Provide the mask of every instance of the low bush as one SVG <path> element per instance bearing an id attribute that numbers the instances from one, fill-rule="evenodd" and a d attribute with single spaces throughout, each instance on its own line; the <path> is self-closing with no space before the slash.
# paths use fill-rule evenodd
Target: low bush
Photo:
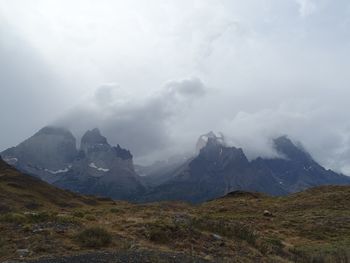
<path id="1" fill-rule="evenodd" d="M 85 219 L 89 221 L 96 221 L 97 220 L 95 216 L 90 214 L 88 214 L 84 216 Z"/>
<path id="2" fill-rule="evenodd" d="M 86 214 L 82 211 L 75 211 L 73 214 L 73 216 L 79 218 L 83 218 L 85 215 Z"/>
<path id="3" fill-rule="evenodd" d="M 121 210 L 117 208 L 111 208 L 110 211 L 112 213 L 117 213 L 121 212 Z"/>
<path id="4" fill-rule="evenodd" d="M 195 237 L 197 232 L 190 226 L 186 225 L 174 224 L 174 223 L 161 220 L 156 220 L 158 221 L 148 223 L 145 225 L 145 229 L 143 235 L 149 240 L 156 243 L 165 244 L 174 242 L 174 240 L 183 240 L 190 237 Z"/>
<path id="5" fill-rule="evenodd" d="M 6 253 L 5 245 L 5 241 L 3 237 L 0 237 L 0 256 L 4 256 Z"/>
<path id="6" fill-rule="evenodd" d="M 264 238 L 257 243 L 259 243 L 257 246 L 260 251 L 265 254 L 270 254 L 281 255 L 281 256 L 285 254 L 284 247 L 285 247 L 281 240 L 277 238 Z"/>
<path id="7" fill-rule="evenodd" d="M 41 212 L 39 213 L 32 213 L 26 214 L 26 219 L 27 217 L 28 222 L 34 223 L 38 223 L 50 221 L 54 216 L 46 212 Z"/>
<path id="8" fill-rule="evenodd" d="M 255 246 L 258 238 L 257 232 L 251 227 L 247 225 L 243 224 L 239 222 L 231 222 L 223 220 L 212 220 L 205 218 L 199 219 L 194 219 L 193 224 L 196 228 L 225 236 L 229 238 L 237 238 L 245 241 L 251 245 Z"/>
<path id="9" fill-rule="evenodd" d="M 77 234 L 75 238 L 81 246 L 85 247 L 94 248 L 99 248 L 108 246 L 111 242 L 112 241 L 112 237 L 110 233 L 109 233 L 104 229 L 100 227 L 92 227 L 84 230 L 78 234 Z"/>
<path id="10" fill-rule="evenodd" d="M 345 263 L 350 262 L 350 248 L 337 247 L 325 248 L 318 247 L 313 249 L 307 248 L 302 248 L 293 248 L 289 251 L 293 254 L 293 261 L 305 263 L 309 262 L 316 263 Z"/>
<path id="11" fill-rule="evenodd" d="M 5 213 L 7 214 L 0 215 L 0 222 L 9 223 L 21 224 L 26 222 L 27 220 L 26 216 L 22 214 L 16 213 Z"/>

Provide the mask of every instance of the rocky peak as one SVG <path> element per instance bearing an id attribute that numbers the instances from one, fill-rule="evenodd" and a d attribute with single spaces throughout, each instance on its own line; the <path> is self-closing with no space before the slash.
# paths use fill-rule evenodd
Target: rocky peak
<path id="1" fill-rule="evenodd" d="M 83 136 L 81 140 L 82 143 L 99 144 L 108 144 L 106 137 L 102 136 L 100 130 L 97 128 L 93 128 L 95 129 L 89 130 L 83 135 Z"/>
<path id="2" fill-rule="evenodd" d="M 240 148 L 233 147 L 229 147 L 222 145 L 220 141 L 219 141 L 215 138 L 208 138 L 208 140 L 206 146 L 201 149 L 198 157 L 200 158 L 220 164 L 224 165 L 228 163 L 236 163 L 240 165 L 245 165 L 249 163 L 249 162 L 242 149 Z"/>
<path id="3" fill-rule="evenodd" d="M 99 129 L 97 128 L 96 128 L 92 130 L 88 130 L 83 136 L 81 140 L 81 151 L 82 151 L 86 154 L 88 154 L 90 150 L 98 148 L 98 149 L 107 148 L 105 147 L 109 148 L 110 147 L 107 141 L 106 137 L 102 136 Z"/>
<path id="4" fill-rule="evenodd" d="M 208 143 L 212 144 L 225 145 L 225 140 L 223 135 L 222 134 L 216 135 L 214 132 L 210 131 L 209 133 L 201 135 L 197 141 L 196 148 L 196 152 L 199 153 L 201 149 L 205 147 Z"/>
<path id="5" fill-rule="evenodd" d="M 118 147 L 113 147 L 114 150 L 116 154 L 116 156 L 124 160 L 128 160 L 133 158 L 133 157 L 129 150 L 124 149 L 120 147 L 119 143 L 117 146 Z"/>
<path id="6" fill-rule="evenodd" d="M 300 145 L 295 145 L 286 135 L 274 139 L 274 146 L 277 152 L 283 155 L 289 159 L 293 161 L 302 162 L 308 162 L 312 161 L 312 158 L 309 153 L 306 152 L 304 148 Z"/>
<path id="7" fill-rule="evenodd" d="M 69 140 L 74 140 L 75 142 L 75 138 L 72 133 L 68 130 L 62 127 L 48 126 L 46 126 L 38 131 L 34 136 L 61 136 Z"/>
<path id="8" fill-rule="evenodd" d="M 76 140 L 70 131 L 60 127 L 48 126 L 40 130 L 31 137 L 19 144 L 18 146 L 10 148 L 1 153 L 4 160 L 8 163 L 20 169 L 33 174 L 50 173 L 54 174 L 66 171 L 71 163 L 76 157 L 77 153 L 76 146 Z"/>

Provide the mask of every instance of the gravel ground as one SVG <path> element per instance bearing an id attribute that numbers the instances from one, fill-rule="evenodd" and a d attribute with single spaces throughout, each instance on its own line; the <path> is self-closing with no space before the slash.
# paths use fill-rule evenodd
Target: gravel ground
<path id="1" fill-rule="evenodd" d="M 208 263 L 209 261 L 203 259 L 190 257 L 182 254 L 175 254 L 169 253 L 148 251 L 140 252 L 136 252 L 114 253 L 90 253 L 82 255 L 71 256 L 67 257 L 53 258 L 42 259 L 30 261 L 25 261 L 28 263 L 90 263 L 88 262 L 95 263 L 151 263 L 202 263 Z"/>

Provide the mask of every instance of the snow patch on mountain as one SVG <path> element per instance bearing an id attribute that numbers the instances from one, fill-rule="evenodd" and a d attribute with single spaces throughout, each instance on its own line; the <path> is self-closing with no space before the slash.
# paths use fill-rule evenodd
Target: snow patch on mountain
<path id="1" fill-rule="evenodd" d="M 13 157 L 7 157 L 9 158 L 4 158 L 4 161 L 10 165 L 13 165 L 17 163 L 18 161 L 18 159 Z"/>
<path id="2" fill-rule="evenodd" d="M 95 164 L 95 162 L 94 164 L 93 162 L 89 164 L 89 167 L 96 169 L 99 171 L 105 172 L 109 172 L 110 170 L 106 168 L 97 167 Z"/>
<path id="3" fill-rule="evenodd" d="M 65 173 L 69 171 L 71 167 L 71 165 L 66 168 L 62 169 L 60 169 L 55 171 L 47 169 L 45 169 L 43 170 L 52 174 L 56 174 Z"/>

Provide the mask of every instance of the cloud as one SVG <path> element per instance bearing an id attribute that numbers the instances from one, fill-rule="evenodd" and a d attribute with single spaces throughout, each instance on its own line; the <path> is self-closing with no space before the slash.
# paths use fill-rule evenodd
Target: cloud
<path id="1" fill-rule="evenodd" d="M 189 110 L 194 102 L 206 94 L 207 88 L 203 82 L 197 78 L 190 78 L 188 79 L 176 80 L 168 81 L 161 90 L 142 99 L 127 98 L 118 100 L 118 95 L 123 93 L 114 85 L 103 85 L 97 89 L 92 97 L 74 109 L 58 120 L 55 124 L 67 127 L 80 136 L 88 129 L 95 127 L 99 127 L 112 145 L 120 144 L 131 150 L 136 157 L 140 157 L 151 156 L 175 143 L 169 138 L 174 118 L 179 118 Z"/>
<path id="2" fill-rule="evenodd" d="M 102 84 L 98 89 L 97 88 L 94 95 L 95 101 L 97 104 L 102 105 L 109 105 L 113 103 L 114 99 L 114 91 L 120 86 L 115 83 L 104 83 L 106 84 Z"/>
<path id="3" fill-rule="evenodd" d="M 226 121 L 222 126 L 223 130 L 231 145 L 242 147 L 249 158 L 254 159 L 258 157 L 274 158 L 278 156 L 273 147 L 272 140 L 282 135 L 286 135 L 296 142 L 301 143 L 307 151 L 311 153 L 315 160 L 321 163 L 327 167 L 346 174 L 350 174 L 349 166 L 350 150 L 350 128 L 346 121 L 347 117 L 342 116 L 342 107 L 336 108 L 328 104 L 318 105 L 308 101 L 288 101 L 275 108 L 262 110 L 252 113 L 244 112 L 240 112 L 231 120 Z M 343 121 L 343 125 L 338 124 Z"/>
<path id="4" fill-rule="evenodd" d="M 1 65 L 0 78 L 0 112 L 2 123 L 1 149 L 18 143 L 66 111 L 59 121 L 70 127 L 78 135 L 91 128 L 99 126 L 113 144 L 119 143 L 128 148 L 138 157 L 161 158 L 171 153 L 193 150 L 198 136 L 211 130 L 220 131 L 232 138 L 232 144 L 242 146 L 251 158 L 260 155 L 273 157 L 275 154 L 271 148 L 271 137 L 286 134 L 303 143 L 315 158 L 328 167 L 343 169 L 350 166 L 349 149 L 350 121 L 347 117 L 350 79 L 348 72 L 350 58 L 348 26 L 349 22 L 349 0 L 293 0 L 289 1 L 267 0 L 225 0 L 219 1 L 209 0 L 91 1 L 52 1 L 36 0 L 35 6 L 27 0 L 0 1 L 0 16 L 7 24 L 1 28 L 2 40 L 0 44 Z M 197 76 L 191 79 L 182 79 L 183 76 Z"/>
<path id="5" fill-rule="evenodd" d="M 299 6 L 299 13 L 301 17 L 306 17 L 312 15 L 316 10 L 316 4 L 312 1 L 314 0 L 296 0 Z"/>
<path id="6" fill-rule="evenodd" d="M 27 136 L 35 132 L 37 128 L 42 126 L 58 116 L 59 109 L 66 106 L 69 99 L 61 98 L 60 81 L 55 72 L 53 71 L 37 49 L 19 35 L 6 21 L 2 20 L 0 15 L 0 33 L 1 37 L 0 46 L 0 112 L 1 127 L 0 146 L 3 149 L 17 144 Z M 17 126 L 21 126 L 20 130 Z"/>

